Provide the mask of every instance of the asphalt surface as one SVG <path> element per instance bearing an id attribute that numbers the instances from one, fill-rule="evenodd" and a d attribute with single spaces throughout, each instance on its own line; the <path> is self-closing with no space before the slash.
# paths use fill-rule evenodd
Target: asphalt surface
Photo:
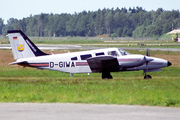
<path id="1" fill-rule="evenodd" d="M 84 47 L 77 45 L 37 45 L 38 48 L 42 50 L 52 50 L 65 49 L 65 50 L 70 49 L 97 49 L 100 47 Z M 7 44 L 0 44 L 0 49 L 11 49 L 11 46 Z"/>
<path id="2" fill-rule="evenodd" d="M 44 50 L 50 50 L 65 49 L 65 50 L 72 49 L 99 49 L 103 47 L 83 47 L 79 45 L 37 45 L 38 48 Z M 154 51 L 158 50 L 159 51 L 180 51 L 180 49 L 176 48 L 149 48 L 149 50 Z M 11 46 L 7 44 L 0 44 L 0 49 L 11 49 Z M 121 49 L 132 50 L 145 50 L 148 48 L 134 48 L 124 47 Z"/>
<path id="3" fill-rule="evenodd" d="M 58 103 L 0 103 L 0 120 L 180 120 L 180 108 L 155 107 L 144 106 L 118 105 L 107 105 L 85 104 L 74 104 L 66 103 L 68 104 Z"/>

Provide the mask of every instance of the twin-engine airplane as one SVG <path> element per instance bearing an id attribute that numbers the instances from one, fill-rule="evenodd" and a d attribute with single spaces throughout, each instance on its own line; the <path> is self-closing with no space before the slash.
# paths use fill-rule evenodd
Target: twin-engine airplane
<path id="1" fill-rule="evenodd" d="M 163 59 L 152 57 L 149 56 L 149 53 L 147 49 L 147 54 L 146 56 L 142 55 L 139 55 L 131 54 L 121 49 L 117 48 L 113 48 L 101 49 L 85 51 L 76 52 L 50 55 L 43 52 L 39 49 L 37 47 L 21 30 L 11 30 L 7 31 L 10 42 L 15 60 L 17 61 L 9 64 L 12 65 L 17 64 L 26 67 L 31 67 L 39 69 L 45 69 L 59 71 L 69 73 L 73 76 L 73 73 L 102 73 L 102 79 L 112 79 L 110 72 L 132 71 L 136 71 L 143 70 L 145 75 L 144 78 L 145 79 L 151 78 L 151 76 L 146 74 L 148 72 L 161 71 L 160 67 L 161 68 L 170 66 L 172 64 L 168 61 Z"/>

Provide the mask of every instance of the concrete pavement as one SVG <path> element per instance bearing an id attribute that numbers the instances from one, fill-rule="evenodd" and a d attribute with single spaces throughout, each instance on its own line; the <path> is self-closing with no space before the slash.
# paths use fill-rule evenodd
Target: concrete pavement
<path id="1" fill-rule="evenodd" d="M 101 104 L 103 105 L 93 104 L 82 104 L 60 103 L 0 103 L 0 119 L 3 120 L 180 120 L 180 108 L 158 107 L 141 106 L 127 105 L 109 105 Z"/>

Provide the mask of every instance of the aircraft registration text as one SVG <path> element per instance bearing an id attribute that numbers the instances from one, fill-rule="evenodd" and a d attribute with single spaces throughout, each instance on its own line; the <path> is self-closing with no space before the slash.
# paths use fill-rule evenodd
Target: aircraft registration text
<path id="1" fill-rule="evenodd" d="M 61 61 L 58 63 L 50 62 L 50 68 L 53 68 L 57 66 L 61 68 L 66 67 L 75 67 L 75 63 L 73 62 L 68 61 L 70 62 L 65 62 Z"/>

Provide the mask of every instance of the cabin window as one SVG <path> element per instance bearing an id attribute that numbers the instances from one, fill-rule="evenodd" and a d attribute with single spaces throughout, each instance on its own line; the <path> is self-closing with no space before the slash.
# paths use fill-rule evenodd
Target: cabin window
<path id="1" fill-rule="evenodd" d="M 117 52 L 115 51 L 110 51 L 109 50 L 108 55 L 115 56 L 119 56 Z"/>
<path id="2" fill-rule="evenodd" d="M 102 53 L 96 53 L 96 56 L 104 55 L 104 52 L 100 52 Z"/>
<path id="3" fill-rule="evenodd" d="M 93 56 L 91 54 L 87 54 L 85 55 L 80 55 L 82 61 L 83 60 L 87 60 L 85 59 L 89 58 Z"/>
<path id="4" fill-rule="evenodd" d="M 72 60 L 78 60 L 77 57 L 73 57 L 73 58 L 70 59 Z"/>

